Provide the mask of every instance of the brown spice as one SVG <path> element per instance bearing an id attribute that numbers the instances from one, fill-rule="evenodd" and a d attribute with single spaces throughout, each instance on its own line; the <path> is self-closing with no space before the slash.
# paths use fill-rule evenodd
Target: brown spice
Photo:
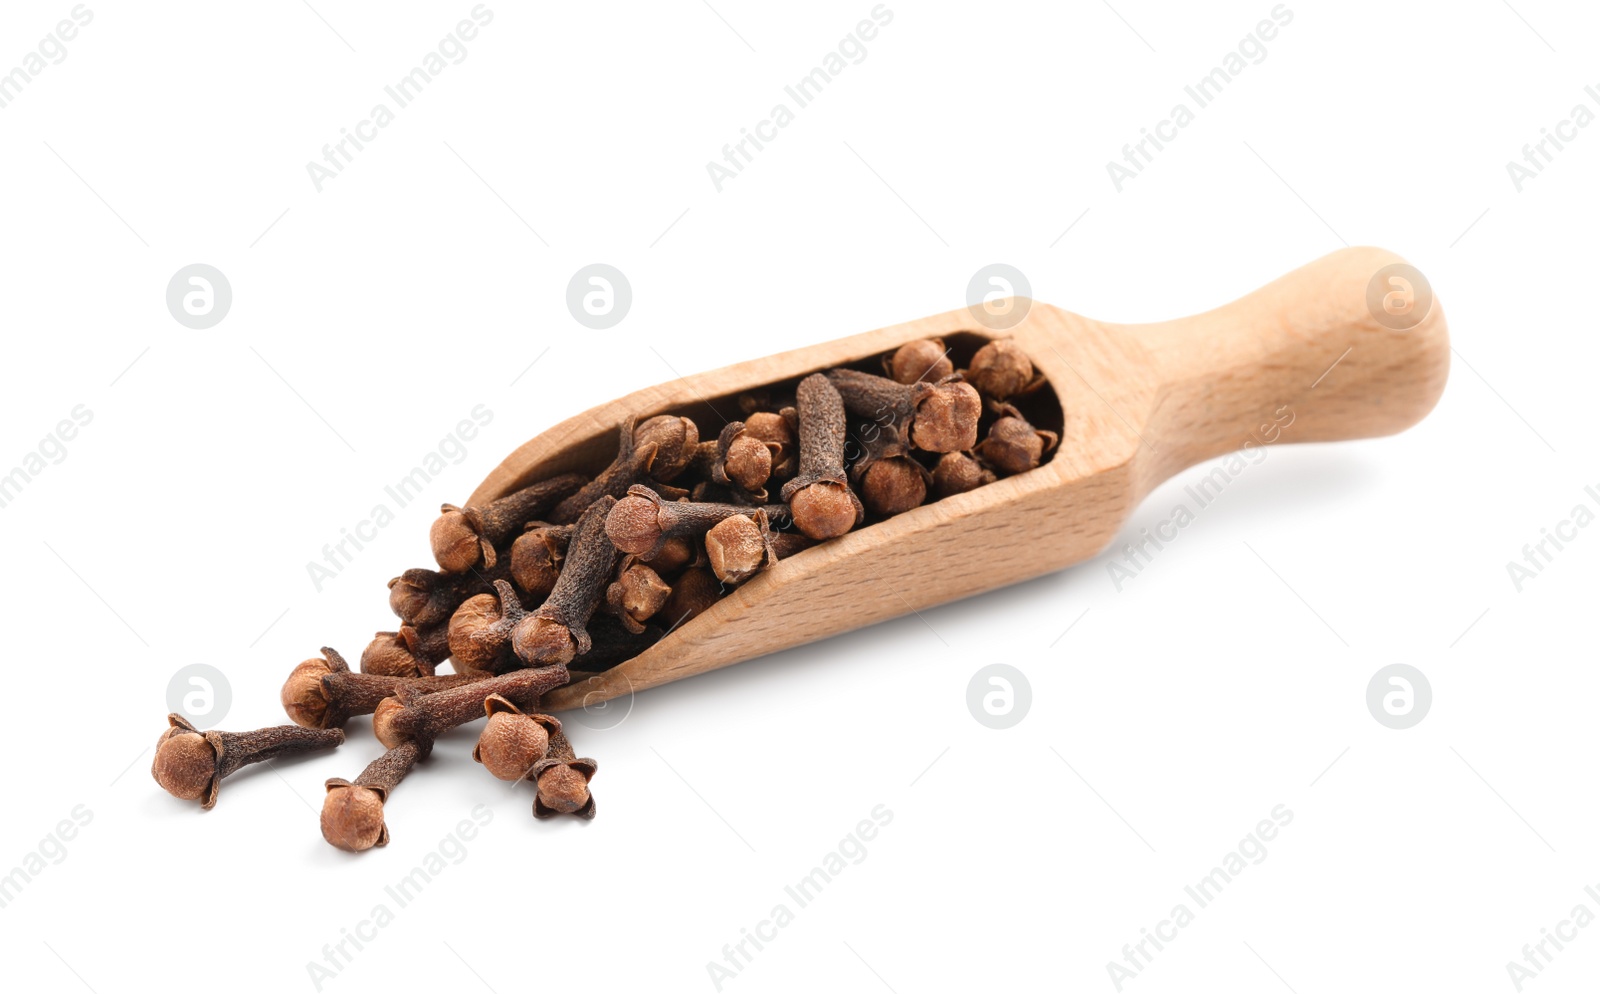
<path id="1" fill-rule="evenodd" d="M 334 747 L 344 742 L 344 732 L 338 728 L 310 729 L 292 725 L 278 726 L 245 732 L 200 731 L 182 716 L 174 713 L 168 715 L 169 727 L 158 740 L 152 767 L 152 776 L 168 793 L 182 800 L 200 800 L 205 811 L 216 804 L 221 781 L 245 766 L 280 756 Z"/>
<path id="2" fill-rule="evenodd" d="M 488 720 L 472 753 L 473 759 L 483 765 L 496 778 L 507 781 L 518 781 L 530 775 L 532 768 L 547 755 L 550 735 L 561 732 L 561 723 L 551 715 L 524 712 L 511 701 L 496 693 L 484 700 L 484 710 Z"/>
<path id="3" fill-rule="evenodd" d="M 1032 362 L 1013 339 L 999 339 L 987 343 L 977 351 L 964 375 L 966 379 L 984 395 L 995 400 L 1002 400 L 1032 390 L 1042 383 L 1042 377 L 1037 377 Z"/>
<path id="4" fill-rule="evenodd" d="M 389 581 L 391 610 L 406 624 L 421 628 L 446 621 L 467 597 L 492 591 L 493 580 L 509 578 L 506 562 L 500 561 L 497 565 L 455 574 L 418 568 L 409 570 Z"/>
<path id="5" fill-rule="evenodd" d="M 808 376 L 797 387 L 800 459 L 798 475 L 783 486 L 781 496 L 790 507 L 795 526 L 812 538 L 822 540 L 842 535 L 861 522 L 864 508 L 849 486 L 844 469 L 844 450 L 847 428 L 844 402 L 828 376 L 819 373 Z"/>
<path id="6" fill-rule="evenodd" d="M 982 411 L 981 399 L 975 389 L 955 376 L 933 383 L 919 382 L 909 385 L 849 369 L 834 369 L 827 374 L 840 393 L 846 408 L 851 414 L 893 430 L 902 442 L 928 452 L 946 452 L 970 448 L 976 443 L 978 426 Z"/>
<path id="7" fill-rule="evenodd" d="M 435 624 L 423 629 L 403 625 L 398 632 L 378 632 L 363 652 L 360 662 L 361 673 L 404 677 L 429 676 L 434 675 L 435 668 L 450 655 L 447 624 Z"/>
<path id="8" fill-rule="evenodd" d="M 554 526 L 534 522 L 512 545 L 510 559 L 510 571 L 513 582 L 532 599 L 543 600 L 555 585 L 571 534 L 572 525 Z"/>
<path id="9" fill-rule="evenodd" d="M 521 530 L 525 524 L 550 510 L 559 502 L 579 490 L 588 481 L 579 474 L 569 473 L 531 485 L 485 505 L 460 508 L 446 503 L 430 529 L 430 542 L 435 558 L 443 572 L 460 573 L 481 564 L 491 567 L 497 563 L 497 550 Z"/>
<path id="10" fill-rule="evenodd" d="M 577 758 L 570 742 L 564 732 L 557 730 L 549 735 L 548 753 L 545 758 L 534 765 L 529 775 L 537 783 L 537 794 L 533 808 L 534 817 L 542 819 L 563 813 L 575 814 L 584 819 L 592 819 L 596 812 L 595 802 L 588 786 L 599 766 L 593 759 Z"/>
<path id="11" fill-rule="evenodd" d="M 605 526 L 606 534 L 613 544 L 624 553 L 644 557 L 653 556 L 667 540 L 674 538 L 691 538 L 701 536 L 717 523 L 729 517 L 750 514 L 752 509 L 746 505 L 666 501 L 647 486 L 635 486 L 607 515 Z M 769 514 L 788 520 L 788 508 L 778 505 L 767 509 Z"/>
<path id="12" fill-rule="evenodd" d="M 606 535 L 606 518 L 618 501 L 608 495 L 594 502 L 577 521 L 564 567 L 556 584 L 542 606 L 519 622 L 513 634 L 512 645 L 518 657 L 531 666 L 564 665 L 589 650 L 591 642 L 585 626 L 601 600 L 622 555 Z"/>
<path id="13" fill-rule="evenodd" d="M 682 538 L 674 539 L 668 538 L 653 555 L 639 557 L 641 561 L 648 563 L 659 575 L 667 576 L 694 562 L 697 557 L 696 547 L 690 540 Z"/>
<path id="14" fill-rule="evenodd" d="M 623 626 L 633 633 L 643 633 L 647 619 L 658 613 L 671 594 L 671 588 L 651 566 L 628 557 L 620 563 L 618 577 L 607 588 L 605 602 L 609 613 L 617 617 Z"/>
<path id="15" fill-rule="evenodd" d="M 661 415 L 650 418 L 639 424 L 635 432 L 635 444 L 639 447 L 654 445 L 658 451 L 649 471 L 652 479 L 664 483 L 672 480 L 687 469 L 696 455 L 699 445 L 698 428 L 692 420 L 681 416 Z"/>
<path id="16" fill-rule="evenodd" d="M 670 630 L 692 619 L 715 604 L 724 592 L 722 584 L 708 567 L 698 566 L 687 570 L 674 581 L 671 595 L 659 615 L 660 620 Z"/>
<path id="17" fill-rule="evenodd" d="M 610 465 L 576 493 L 562 501 L 550 514 L 550 521 L 557 524 L 570 524 L 576 522 L 591 505 L 603 497 L 622 497 L 629 487 L 644 480 L 657 456 L 660 442 L 653 440 L 640 440 L 635 430 L 635 418 L 630 416 L 624 420 L 619 428 L 619 443 L 618 454 Z"/>
<path id="18" fill-rule="evenodd" d="M 556 666 L 519 670 L 436 693 L 420 696 L 402 693 L 381 703 L 374 713 L 373 730 L 383 745 L 392 748 L 406 741 L 415 741 L 421 746 L 423 757 L 431 752 L 435 738 L 445 732 L 482 716 L 485 702 L 490 696 L 498 694 L 519 705 L 535 706 L 540 695 L 569 681 L 565 666 Z"/>
<path id="19" fill-rule="evenodd" d="M 1055 448 L 1059 438 L 1055 433 L 1034 428 L 1014 406 L 1007 404 L 996 404 L 995 409 L 1000 416 L 991 426 L 986 438 L 977 448 L 977 455 L 1000 472 L 1011 475 L 1028 471 L 1039 466 L 1043 454 Z"/>
<path id="20" fill-rule="evenodd" d="M 321 830 L 326 841 L 343 851 L 358 852 L 389 843 L 389 836 L 384 817 L 384 805 L 388 795 L 414 767 L 423 752 L 419 743 L 408 741 L 394 747 L 367 766 L 354 782 L 333 777 L 325 782 L 326 793 L 320 817 Z"/>
<path id="21" fill-rule="evenodd" d="M 418 693 L 429 693 L 459 686 L 473 679 L 469 674 L 455 674 L 410 678 L 351 672 L 341 655 L 331 648 L 323 647 L 322 657 L 305 660 L 294 668 L 282 687 L 280 700 L 288 715 L 298 726 L 321 729 L 341 727 L 353 716 L 373 713 L 380 701 L 402 690 Z"/>
<path id="22" fill-rule="evenodd" d="M 903 345 L 884 361 L 884 368 L 889 377 L 902 384 L 912 384 L 920 381 L 933 383 L 948 377 L 955 371 L 949 356 L 949 350 L 941 338 L 914 340 Z"/>
<path id="23" fill-rule="evenodd" d="M 970 491 L 980 486 L 997 481 L 996 475 L 967 452 L 951 452 L 943 455 L 933 471 L 932 476 L 936 495 L 941 498 Z"/>
<path id="24" fill-rule="evenodd" d="M 758 509 L 753 515 L 739 515 L 726 518 L 708 531 L 705 537 L 705 546 L 709 563 L 714 575 L 724 584 L 735 586 L 744 582 L 777 560 L 777 554 L 772 548 L 770 527 L 766 511 Z"/>

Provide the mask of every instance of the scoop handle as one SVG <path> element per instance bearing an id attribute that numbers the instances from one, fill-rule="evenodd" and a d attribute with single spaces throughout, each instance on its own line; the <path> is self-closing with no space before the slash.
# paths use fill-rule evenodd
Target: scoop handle
<path id="1" fill-rule="evenodd" d="M 1316 260 L 1229 304 L 1197 316 L 1154 324 L 1122 326 L 1114 329 L 1128 350 L 1144 354 L 1158 383 L 1144 434 L 1159 447 L 1148 463 L 1151 485 L 1193 464 L 1255 444 L 1368 438 L 1396 433 L 1416 423 L 1436 405 L 1448 376 L 1450 349 L 1443 309 L 1423 275 L 1395 254 L 1377 248 L 1353 246 Z"/>

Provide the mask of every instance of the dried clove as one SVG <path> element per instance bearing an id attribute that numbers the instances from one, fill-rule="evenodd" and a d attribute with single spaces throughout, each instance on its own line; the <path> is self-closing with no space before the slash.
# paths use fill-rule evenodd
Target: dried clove
<path id="1" fill-rule="evenodd" d="M 445 573 L 419 568 L 411 569 L 389 581 L 391 610 L 406 624 L 421 628 L 447 621 L 459 605 L 469 597 L 492 591 L 493 580 L 509 578 L 509 572 L 504 562 L 498 562 L 496 566 L 472 570 L 465 573 Z"/>
<path id="2" fill-rule="evenodd" d="M 666 576 L 694 562 L 697 557 L 695 546 L 690 540 L 682 538 L 667 539 L 653 555 L 639 557 L 640 560 L 647 563 L 660 575 Z"/>
<path id="3" fill-rule="evenodd" d="M 596 812 L 595 802 L 588 785 L 599 768 L 593 759 L 577 758 L 566 734 L 558 729 L 550 734 L 546 757 L 534 765 L 528 776 L 536 781 L 537 791 L 533 812 L 536 818 L 546 818 L 563 813 L 575 814 L 584 819 L 592 819 Z"/>
<path id="4" fill-rule="evenodd" d="M 839 391 L 848 412 L 894 431 L 902 443 L 930 452 L 940 453 L 971 448 L 977 441 L 978 424 L 982 413 L 981 398 L 973 387 L 954 376 L 932 383 L 901 384 L 889 379 L 848 369 L 834 369 L 826 374 Z"/>
<path id="5" fill-rule="evenodd" d="M 550 514 L 550 520 L 558 525 L 575 523 L 593 503 L 604 497 L 622 497 L 629 487 L 644 480 L 657 456 L 660 442 L 654 439 L 641 439 L 635 428 L 635 419 L 631 415 L 620 424 L 618 454 L 609 466 L 576 493 L 562 501 Z"/>
<path id="6" fill-rule="evenodd" d="M 770 526 L 766 512 L 758 509 L 753 515 L 738 515 L 726 518 L 707 532 L 704 542 L 710 567 L 719 581 L 732 587 L 740 584 L 778 560 L 778 556 L 772 546 Z"/>
<path id="7" fill-rule="evenodd" d="M 358 852 L 389 843 L 389 835 L 384 818 L 384 805 L 388 795 L 413 768 L 422 754 L 419 743 L 408 741 L 394 747 L 367 766 L 354 782 L 333 777 L 325 782 L 326 793 L 320 819 L 322 834 L 329 843 L 343 851 Z"/>
<path id="8" fill-rule="evenodd" d="M 771 478 L 776 447 L 746 431 L 744 421 L 734 421 L 725 426 L 717 441 L 717 456 L 710 468 L 712 482 L 727 487 L 736 487 L 748 494 L 753 501 L 766 502 L 766 483 Z"/>
<path id="9" fill-rule="evenodd" d="M 577 473 L 568 473 L 521 489 L 486 505 L 461 508 L 446 503 L 430 529 L 430 541 L 433 553 L 442 571 L 449 573 L 465 572 L 481 563 L 492 568 L 497 562 L 497 549 L 510 539 L 530 521 L 551 510 L 554 506 L 580 489 L 588 481 Z"/>
<path id="10" fill-rule="evenodd" d="M 519 705 L 535 706 L 540 695 L 568 682 L 568 673 L 563 665 L 520 670 L 428 695 L 399 694 L 382 702 L 374 713 L 373 729 L 380 742 L 391 749 L 407 741 L 417 742 L 425 758 L 431 751 L 435 739 L 445 732 L 484 715 L 484 703 L 490 696 L 498 694 Z"/>
<path id="11" fill-rule="evenodd" d="M 864 451 L 852 467 L 851 476 L 867 509 L 876 515 L 887 516 L 902 513 L 922 504 L 926 498 L 930 475 L 924 466 L 913 458 L 894 432 L 869 424 L 864 432 Z"/>
<path id="12" fill-rule="evenodd" d="M 1036 375 L 1034 366 L 1020 346 L 1011 339 L 997 339 L 986 344 L 977 351 L 964 374 L 966 380 L 985 396 L 997 400 L 1002 400 L 1030 391 L 1042 383 L 1042 377 Z"/>
<path id="13" fill-rule="evenodd" d="M 795 408 L 787 408 L 782 412 L 753 412 L 745 421 L 729 423 L 717 439 L 717 455 L 710 468 L 710 477 L 713 482 L 743 491 L 755 503 L 767 502 L 766 487 L 769 481 L 786 479 L 794 474 L 797 455 L 795 435 Z"/>
<path id="14" fill-rule="evenodd" d="M 887 376 L 899 383 L 906 384 L 921 382 L 935 383 L 951 375 L 955 371 L 949 356 L 949 351 L 942 339 L 934 338 L 908 342 L 883 361 Z"/>
<path id="15" fill-rule="evenodd" d="M 447 624 L 435 624 L 422 629 L 403 624 L 398 632 L 378 632 L 361 655 L 360 668 L 362 673 L 402 677 L 433 676 L 436 666 L 450 656 Z"/>
<path id="16" fill-rule="evenodd" d="M 171 795 L 183 800 L 202 800 L 202 809 L 209 810 L 216 804 L 221 781 L 246 765 L 286 755 L 339 746 L 346 738 L 339 728 L 310 729 L 292 725 L 277 726 L 245 732 L 200 731 L 180 714 L 168 714 L 169 727 L 158 740 L 151 772 L 157 783 Z"/>
<path id="17" fill-rule="evenodd" d="M 519 622 L 513 634 L 512 643 L 517 656 L 531 666 L 564 665 L 589 650 L 591 642 L 585 626 L 604 595 L 621 555 L 606 534 L 606 518 L 618 501 L 608 495 L 596 501 L 578 519 L 560 577 L 543 604 Z"/>
<path id="18" fill-rule="evenodd" d="M 323 647 L 322 657 L 305 660 L 292 670 L 281 690 L 280 699 L 287 714 L 298 726 L 319 729 L 340 728 L 353 716 L 373 713 L 380 701 L 403 689 L 418 693 L 429 693 L 458 686 L 474 679 L 469 673 L 410 678 L 351 672 L 341 655 L 331 648 Z"/>
<path id="19" fill-rule="evenodd" d="M 844 448 L 847 428 L 844 402 L 829 377 L 819 373 L 806 377 L 797 387 L 797 406 L 799 422 L 799 474 L 783 486 L 781 496 L 789 505 L 795 526 L 811 538 L 822 540 L 842 535 L 861 522 L 864 508 L 849 486 L 844 469 Z"/>
<path id="20" fill-rule="evenodd" d="M 480 635 L 502 620 L 502 598 L 498 593 L 477 595 L 465 601 L 452 617 L 448 625 L 452 662 L 458 671 L 490 676 L 499 669 L 507 642 L 490 637 L 479 639 Z M 520 610 L 520 605 L 513 596 L 512 600 Z"/>
<path id="21" fill-rule="evenodd" d="M 635 446 L 656 445 L 657 452 L 649 471 L 651 478 L 660 483 L 670 482 L 687 469 L 697 454 L 700 440 L 697 426 L 691 419 L 673 415 L 661 415 L 650 418 L 639 424 L 635 432 Z"/>
<path id="22" fill-rule="evenodd" d="M 511 578 L 518 588 L 531 598 L 542 600 L 555 585 L 571 534 L 572 525 L 555 526 L 531 522 L 526 531 L 516 539 L 511 548 L 510 563 Z"/>
<path id="23" fill-rule="evenodd" d="M 722 585 L 709 567 L 697 566 L 687 570 L 674 581 L 672 592 L 659 615 L 662 622 L 669 626 L 669 630 L 692 619 L 715 604 L 724 592 Z"/>
<path id="24" fill-rule="evenodd" d="M 658 613 L 671 594 L 671 588 L 651 566 L 627 556 L 620 564 L 617 577 L 607 588 L 605 602 L 609 613 L 615 616 L 626 629 L 635 634 L 644 632 L 646 620 Z"/>
<path id="25" fill-rule="evenodd" d="M 618 549 L 627 554 L 645 557 L 654 556 L 666 541 L 673 538 L 689 538 L 701 536 L 717 523 L 729 517 L 751 513 L 751 508 L 745 505 L 665 501 L 647 486 L 634 486 L 608 513 L 605 524 L 606 535 Z M 768 513 L 787 521 L 789 509 L 782 506 L 767 507 Z"/>
<path id="26" fill-rule="evenodd" d="M 1034 428 L 1016 407 L 1009 404 L 999 403 L 994 408 L 999 417 L 991 426 L 985 440 L 977 447 L 977 454 L 994 468 L 1009 475 L 1025 472 L 1038 466 L 1044 453 L 1053 450 L 1059 439 L 1055 433 Z"/>
<path id="27" fill-rule="evenodd" d="M 502 695 L 493 694 L 484 701 L 484 710 L 488 720 L 472 753 L 473 760 L 480 763 L 496 778 L 507 781 L 518 781 L 530 775 L 531 769 L 547 755 L 551 735 L 561 731 L 561 723 L 551 715 L 524 712 Z"/>
<path id="28" fill-rule="evenodd" d="M 932 472 L 933 482 L 936 495 L 941 498 L 969 491 L 986 484 L 995 482 L 997 478 L 994 472 L 982 464 L 968 452 L 951 452 L 943 455 Z"/>
<path id="29" fill-rule="evenodd" d="M 495 579 L 493 595 L 484 595 L 490 604 L 475 597 L 456 611 L 456 618 L 460 618 L 469 604 L 473 609 L 458 629 L 451 652 L 458 667 L 466 666 L 479 672 L 502 672 L 522 666 L 510 648 L 510 636 L 528 613 L 514 588 L 503 579 Z"/>

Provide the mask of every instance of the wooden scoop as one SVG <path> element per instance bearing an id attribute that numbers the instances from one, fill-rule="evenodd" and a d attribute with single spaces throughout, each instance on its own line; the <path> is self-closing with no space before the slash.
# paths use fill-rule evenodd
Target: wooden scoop
<path id="1" fill-rule="evenodd" d="M 1018 297 L 1001 302 L 988 313 L 1026 316 L 1006 331 L 991 332 L 971 309 L 958 310 L 684 378 L 634 393 L 570 418 L 522 445 L 494 470 L 470 498 L 484 504 L 538 479 L 574 469 L 594 472 L 611 461 L 623 417 L 676 413 L 694 417 L 712 437 L 722 420 L 738 418 L 735 395 L 888 352 L 911 340 L 1013 337 L 1058 396 L 1064 416 L 1059 451 L 1041 467 L 870 525 L 780 561 L 630 661 L 552 692 L 545 701 L 556 710 L 594 704 L 1054 571 L 1094 556 L 1110 544 L 1132 509 L 1152 488 L 1188 466 L 1250 445 L 1376 437 L 1404 430 L 1431 411 L 1446 384 L 1450 349 L 1443 312 L 1419 274 L 1389 252 L 1350 247 L 1312 263 L 1225 307 L 1180 320 L 1144 325 L 1110 325 Z"/>

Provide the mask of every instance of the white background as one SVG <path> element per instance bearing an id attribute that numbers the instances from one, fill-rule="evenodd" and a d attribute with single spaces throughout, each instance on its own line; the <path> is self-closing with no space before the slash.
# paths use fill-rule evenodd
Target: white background
<path id="1" fill-rule="evenodd" d="M 893 23 L 720 194 L 705 170 L 871 12 L 871 2 L 501 5 L 467 51 L 319 194 L 305 172 L 473 7 L 315 0 L 234 10 L 212 4 L 108 5 L 0 115 L 5 366 L 0 466 L 9 470 L 80 403 L 94 419 L 0 514 L 8 685 L 0 874 L 22 864 L 79 804 L 93 818 L 0 913 L 7 988 L 314 990 L 307 971 L 480 804 L 493 821 L 322 990 L 715 989 L 707 969 L 880 804 L 893 822 L 723 990 L 1115 990 L 1106 969 L 1280 803 L 1294 820 L 1125 990 L 1514 991 L 1506 967 L 1598 885 L 1593 598 L 1600 529 L 1591 526 L 1518 592 L 1505 569 L 1600 486 L 1593 439 L 1597 127 L 1589 127 L 1518 193 L 1505 167 L 1600 85 L 1594 10 L 1548 1 L 1288 3 L 1293 23 L 1120 194 L 1105 170 L 1271 12 L 1271 2 L 891 4 Z M 238 774 L 208 814 L 164 795 L 146 774 L 174 672 L 201 661 L 227 674 L 234 730 L 283 722 L 276 693 L 290 666 L 329 643 L 353 658 L 390 616 L 384 581 L 426 559 L 431 506 L 462 499 L 507 451 L 565 416 L 648 383 L 961 306 L 970 275 L 997 260 L 1027 273 L 1037 298 L 1107 321 L 1160 320 L 1217 306 L 1347 242 L 1392 248 L 1427 273 L 1449 316 L 1455 355 L 1444 399 L 1422 425 L 1389 440 L 1274 448 L 1119 592 L 1100 558 L 1060 574 L 642 695 L 618 728 L 574 731 L 579 752 L 599 759 L 598 820 L 533 822 L 530 791 L 495 782 L 468 758 L 475 727 L 450 736 L 390 799 L 391 846 L 353 858 L 327 847 L 316 827 L 323 778 L 355 775 L 379 750 L 360 718 L 338 752 Z M 306 569 L 479 403 L 495 415 L 466 453 L 319 592 Z M 619 266 L 633 283 L 633 311 L 610 333 L 582 329 L 564 306 L 568 277 L 596 260 Z M 1433 684 L 1432 712 L 1407 732 L 1381 727 L 1363 701 L 1372 673 L 1393 661 L 1417 665 Z M 1032 682 L 1032 711 L 1007 732 L 981 727 L 964 704 L 969 678 L 991 661 L 1018 665 Z M 168 279 L 194 261 L 226 273 L 233 310 L 210 331 L 181 327 L 163 304 Z M 18 64 L 73 6 L 65 0 L 0 9 L 0 72 Z M 1589 990 L 1600 973 L 1600 928 L 1588 927 L 1528 986 L 1542 992 Z M 1199 466 L 1150 496 L 1124 536 L 1166 517 Z"/>

